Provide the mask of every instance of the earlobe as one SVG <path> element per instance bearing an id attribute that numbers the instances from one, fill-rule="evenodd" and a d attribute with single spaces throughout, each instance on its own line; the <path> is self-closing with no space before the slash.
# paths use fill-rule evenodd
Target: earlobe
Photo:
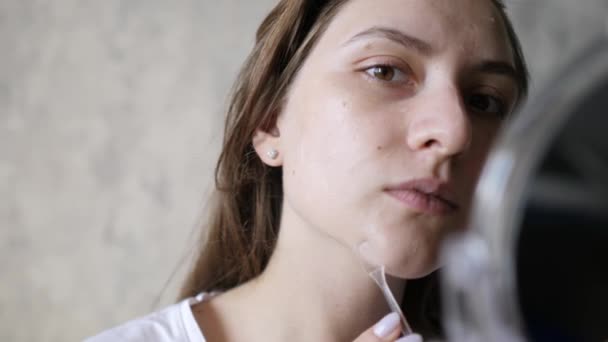
<path id="1" fill-rule="evenodd" d="M 254 148 L 257 154 L 262 161 L 264 163 L 269 166 L 274 167 L 282 166 L 283 160 L 280 148 L 280 134 L 278 129 L 275 125 L 270 131 L 265 131 L 258 129 L 254 135 L 252 142 Z"/>

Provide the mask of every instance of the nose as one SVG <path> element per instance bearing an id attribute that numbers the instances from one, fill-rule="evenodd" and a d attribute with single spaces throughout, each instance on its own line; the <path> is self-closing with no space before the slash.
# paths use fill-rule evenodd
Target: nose
<path id="1" fill-rule="evenodd" d="M 424 95 L 420 93 L 415 109 L 410 115 L 408 126 L 407 141 L 410 149 L 417 151 L 427 151 L 436 154 L 438 158 L 446 158 L 460 154 L 467 150 L 471 142 L 472 135 L 471 122 L 461 95 L 458 89 L 453 86 L 446 86 L 436 89 L 427 89 Z"/>

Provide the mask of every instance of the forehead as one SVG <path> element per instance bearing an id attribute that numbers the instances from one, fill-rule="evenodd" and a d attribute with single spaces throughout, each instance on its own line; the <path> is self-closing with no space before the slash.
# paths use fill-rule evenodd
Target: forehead
<path id="1" fill-rule="evenodd" d="M 431 44 L 438 52 L 457 52 L 482 59 L 491 59 L 512 60 L 512 52 L 507 37 L 505 26 L 498 10 L 491 0 L 349 0 L 338 13 L 328 28 L 327 34 L 332 35 L 335 40 L 347 39 L 366 29 L 376 26 L 386 26 L 399 30 Z"/>

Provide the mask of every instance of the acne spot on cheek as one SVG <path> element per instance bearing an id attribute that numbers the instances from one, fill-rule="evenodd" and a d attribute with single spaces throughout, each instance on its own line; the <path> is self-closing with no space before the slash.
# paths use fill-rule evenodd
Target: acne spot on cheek
<path id="1" fill-rule="evenodd" d="M 384 148 L 381 146 L 377 146 L 376 150 L 377 148 L 377 151 L 380 151 Z"/>

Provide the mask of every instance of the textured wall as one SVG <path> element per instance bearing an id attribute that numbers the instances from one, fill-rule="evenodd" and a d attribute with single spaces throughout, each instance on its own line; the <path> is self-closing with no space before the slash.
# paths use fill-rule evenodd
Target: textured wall
<path id="1" fill-rule="evenodd" d="M 605 37 L 608 33 L 608 0 L 503 0 L 507 5 L 512 16 L 515 27 L 520 37 L 531 72 L 533 83 L 533 91 L 549 86 L 547 82 L 558 76 L 557 72 L 562 68 L 593 41 L 599 37 Z"/>
<path id="2" fill-rule="evenodd" d="M 254 28 L 275 1 L 144 0 L 0 0 L 0 215 L 0 341 L 73 341 L 171 302 L 184 267 L 178 268 L 194 243 L 193 234 L 207 194 L 221 136 L 222 111 L 229 87 L 252 42 Z M 542 82 L 552 75 L 554 66 L 560 64 L 594 32 L 605 26 L 606 0 L 573 1 L 569 0 L 532 1 L 520 0 L 510 2 L 535 77 Z"/>
<path id="3" fill-rule="evenodd" d="M 203 206 L 221 136 L 223 109 L 227 94 L 239 65 L 252 45 L 255 28 L 274 1 L 128 0 L 0 0 L 0 179 L 0 341 L 76 341 L 103 328 L 151 310 L 166 281 L 194 241 L 190 238 Z M 180 275 L 176 276 L 160 301 L 162 306 L 174 298 Z"/>

